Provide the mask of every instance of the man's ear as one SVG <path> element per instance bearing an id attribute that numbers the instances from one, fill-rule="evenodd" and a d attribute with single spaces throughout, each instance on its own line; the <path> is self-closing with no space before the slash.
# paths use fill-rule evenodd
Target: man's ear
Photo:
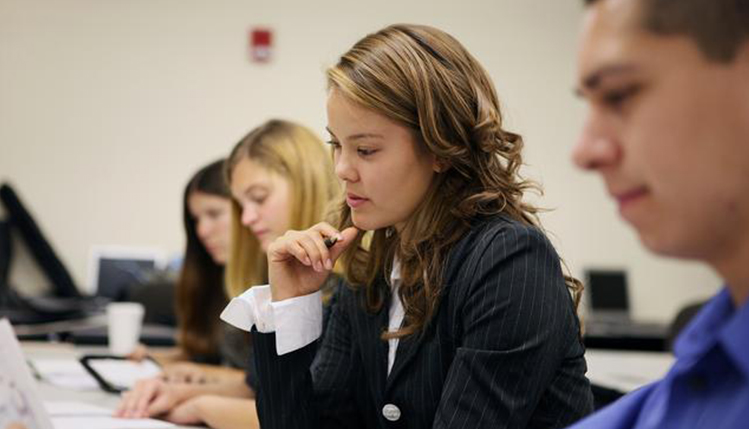
<path id="1" fill-rule="evenodd" d="M 738 47 L 736 54 L 735 61 L 744 63 L 744 67 L 749 66 L 749 37 Z"/>
<path id="2" fill-rule="evenodd" d="M 744 95 L 745 100 L 749 95 L 749 39 L 747 39 L 739 46 L 733 61 L 730 65 L 737 78 L 736 85 L 741 87 L 736 87 L 736 91 L 741 91 Z"/>

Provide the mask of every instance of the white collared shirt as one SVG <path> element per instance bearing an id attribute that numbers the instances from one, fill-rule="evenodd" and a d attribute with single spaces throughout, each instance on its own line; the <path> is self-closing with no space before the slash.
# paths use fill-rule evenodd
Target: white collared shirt
<path id="1" fill-rule="evenodd" d="M 242 330 L 250 331 L 254 324 L 258 331 L 264 333 L 276 332 L 276 351 L 279 356 L 299 349 L 318 339 L 322 333 L 322 295 L 320 291 L 307 295 L 276 302 L 271 301 L 270 285 L 253 286 L 237 297 L 232 299 L 220 315 L 222 320 Z M 401 327 L 404 316 L 404 309 L 397 291 L 401 281 L 399 260 L 395 259 L 391 273 L 390 280 L 392 300 L 389 308 L 388 331 L 396 331 Z M 388 340 L 388 375 L 394 363 L 399 340 L 396 338 Z"/>

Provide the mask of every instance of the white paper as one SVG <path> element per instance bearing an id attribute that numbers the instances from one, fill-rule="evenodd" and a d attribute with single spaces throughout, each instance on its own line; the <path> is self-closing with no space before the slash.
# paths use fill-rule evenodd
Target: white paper
<path id="1" fill-rule="evenodd" d="M 67 358 L 49 358 L 45 359 L 30 359 L 31 364 L 42 379 L 51 384 L 59 387 L 81 391 L 92 390 L 98 390 L 100 387 L 96 381 L 85 369 L 77 359 Z"/>
<path id="2" fill-rule="evenodd" d="M 44 405 L 49 415 L 53 417 L 70 416 L 110 416 L 113 414 L 113 410 L 103 407 L 80 402 L 64 401 L 45 401 Z"/>
<path id="3" fill-rule="evenodd" d="M 44 404 L 47 411 L 51 418 L 54 429 L 127 429 L 150 428 L 157 429 L 174 427 L 175 425 L 168 422 L 152 419 L 125 419 L 112 417 L 114 410 L 103 407 L 80 402 L 64 401 L 46 401 Z"/>
<path id="4" fill-rule="evenodd" d="M 88 416 L 86 417 L 56 417 L 52 418 L 53 429 L 148 429 L 172 428 L 176 425 L 163 421 L 151 419 L 125 419 L 109 417 L 102 417 Z"/>

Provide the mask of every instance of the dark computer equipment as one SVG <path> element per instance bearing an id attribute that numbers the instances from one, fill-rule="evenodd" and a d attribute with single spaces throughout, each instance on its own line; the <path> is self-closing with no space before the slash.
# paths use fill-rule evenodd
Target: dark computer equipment
<path id="1" fill-rule="evenodd" d="M 4 289 L 9 281 L 10 263 L 12 259 L 12 250 L 10 232 L 10 223 L 4 220 L 0 220 L 0 290 Z"/>
<path id="2" fill-rule="evenodd" d="M 586 319 L 585 345 L 589 347 L 597 348 L 647 350 L 665 350 L 667 328 L 664 324 L 636 322 L 631 317 L 631 308 L 626 271 L 611 269 L 593 269 L 586 271 L 585 289 L 588 312 Z"/>
<path id="3" fill-rule="evenodd" d="M 0 187 L 0 199 L 6 208 L 8 219 L 13 229 L 18 232 L 28 247 L 35 260 L 53 287 L 52 295 L 59 297 L 80 297 L 81 295 L 70 274 L 61 261 L 33 218 L 11 186 L 3 183 Z"/>
<path id="4" fill-rule="evenodd" d="M 5 256 L 0 262 L 0 317 L 6 317 L 14 324 L 32 324 L 81 318 L 100 308 L 101 302 L 89 299 L 81 295 L 70 274 L 15 191 L 7 184 L 1 184 L 0 189 L 0 202 L 4 205 L 7 216 L 0 231 L 0 254 Z M 16 289 L 19 285 L 10 285 L 9 272 L 12 259 L 12 234 L 17 235 L 26 245 L 37 264 L 52 286 L 50 293 L 44 296 L 32 297 L 22 296 Z"/>
<path id="5" fill-rule="evenodd" d="M 96 295 L 115 301 L 120 301 L 124 300 L 128 297 L 129 291 L 133 286 L 149 282 L 148 276 L 157 269 L 155 260 L 147 258 L 134 258 L 130 259 L 116 258 L 100 258 L 98 261 L 98 274 Z"/>
<path id="6" fill-rule="evenodd" d="M 629 321 L 630 307 L 627 286 L 627 280 L 625 271 L 611 270 L 589 270 L 586 274 L 590 311 L 590 317 L 597 319 L 607 319 L 615 321 Z"/>

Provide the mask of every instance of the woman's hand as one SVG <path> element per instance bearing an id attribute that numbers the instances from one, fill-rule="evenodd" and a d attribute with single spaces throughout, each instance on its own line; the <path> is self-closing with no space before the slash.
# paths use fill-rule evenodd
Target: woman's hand
<path id="1" fill-rule="evenodd" d="M 130 418 L 144 418 L 156 416 L 172 410 L 180 401 L 174 385 L 165 382 L 163 379 L 157 377 L 137 381 L 133 389 L 123 394 L 122 399 L 117 409 L 114 414 L 115 417 Z"/>
<path id="2" fill-rule="evenodd" d="M 149 352 L 147 348 L 143 343 L 139 343 L 131 353 L 127 355 L 127 358 L 134 361 L 139 362 L 143 360 L 149 356 Z"/>
<path id="3" fill-rule="evenodd" d="M 202 415 L 204 403 L 212 398 L 211 396 L 201 395 L 190 399 L 176 406 L 165 416 L 165 420 L 178 425 L 199 425 L 204 423 Z"/>
<path id="4" fill-rule="evenodd" d="M 202 425 L 216 429 L 230 429 L 234 428 L 251 429 L 259 429 L 259 424 L 254 400 L 249 399 L 209 394 L 205 394 L 193 398 L 182 403 L 164 417 L 167 421 L 181 425 Z"/>
<path id="5" fill-rule="evenodd" d="M 350 227 L 340 232 L 327 223 L 322 222 L 305 231 L 289 231 L 281 237 L 277 238 L 268 248 L 269 278 L 273 301 L 279 301 L 290 298 L 306 295 L 320 290 L 339 256 L 357 236 L 359 231 L 354 227 Z M 338 239 L 331 248 L 327 248 L 324 241 L 327 237 Z"/>

